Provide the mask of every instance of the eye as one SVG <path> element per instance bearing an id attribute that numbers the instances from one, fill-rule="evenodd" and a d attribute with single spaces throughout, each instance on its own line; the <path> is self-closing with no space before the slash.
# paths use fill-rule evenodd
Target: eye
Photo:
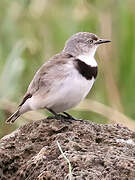
<path id="1" fill-rule="evenodd" d="M 94 43 L 93 42 L 92 38 L 91 40 L 90 38 L 87 42 L 90 44 Z"/>

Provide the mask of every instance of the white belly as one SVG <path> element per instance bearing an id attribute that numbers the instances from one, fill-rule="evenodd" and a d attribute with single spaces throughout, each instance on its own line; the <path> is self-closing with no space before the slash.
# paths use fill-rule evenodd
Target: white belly
<path id="1" fill-rule="evenodd" d="M 71 108 L 75 106 L 86 97 L 92 87 L 95 80 L 93 77 L 91 80 L 87 80 L 79 74 L 79 76 L 73 76 L 69 77 L 64 81 L 63 81 L 61 86 L 60 84 L 60 87 L 55 88 L 55 93 L 52 94 L 50 98 L 48 96 L 48 100 L 45 102 L 48 102 L 47 107 L 48 108 L 49 108 L 56 112 L 62 112 Z"/>
<path id="2" fill-rule="evenodd" d="M 59 82 L 54 80 L 52 88 L 51 88 L 49 93 L 45 96 L 33 96 L 30 100 L 29 104 L 32 110 L 44 108 L 49 108 L 58 113 L 69 109 L 75 106 L 82 100 L 86 97 L 92 87 L 94 83 L 95 79 L 93 77 L 91 80 L 87 80 L 80 74 L 79 74 L 77 70 L 75 70 L 64 80 L 59 81 Z"/>

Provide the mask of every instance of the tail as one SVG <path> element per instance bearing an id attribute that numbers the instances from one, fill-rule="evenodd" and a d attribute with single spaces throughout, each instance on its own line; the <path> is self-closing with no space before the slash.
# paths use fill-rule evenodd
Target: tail
<path id="1" fill-rule="evenodd" d="M 6 123 L 14 123 L 14 122 L 21 114 L 19 110 L 19 108 L 15 113 L 10 116 L 6 121 Z"/>

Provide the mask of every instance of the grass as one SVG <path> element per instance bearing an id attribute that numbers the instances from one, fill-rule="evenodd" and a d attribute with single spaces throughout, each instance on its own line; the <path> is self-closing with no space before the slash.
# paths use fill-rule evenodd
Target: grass
<path id="1" fill-rule="evenodd" d="M 69 160 L 66 156 L 61 147 L 60 143 L 57 141 L 57 144 L 60 151 L 62 155 L 67 162 L 69 166 L 69 180 L 72 180 L 72 168 L 71 164 Z"/>

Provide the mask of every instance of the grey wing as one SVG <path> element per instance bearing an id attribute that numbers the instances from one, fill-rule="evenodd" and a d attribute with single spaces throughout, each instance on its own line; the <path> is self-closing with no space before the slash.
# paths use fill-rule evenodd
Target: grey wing
<path id="1" fill-rule="evenodd" d="M 46 63 L 41 66 L 41 67 L 36 73 L 28 88 L 28 89 L 20 105 L 21 106 L 27 99 L 33 97 L 31 96 L 35 95 L 41 91 L 45 94 L 50 90 L 53 85 L 54 81 L 58 81 L 62 79 L 66 76 L 67 76 L 69 72 L 72 72 L 69 70 L 70 66 L 68 66 L 68 68 L 66 68 L 65 67 L 67 63 L 70 63 L 71 56 L 70 59 L 68 54 L 59 54 L 55 56 Z"/>

